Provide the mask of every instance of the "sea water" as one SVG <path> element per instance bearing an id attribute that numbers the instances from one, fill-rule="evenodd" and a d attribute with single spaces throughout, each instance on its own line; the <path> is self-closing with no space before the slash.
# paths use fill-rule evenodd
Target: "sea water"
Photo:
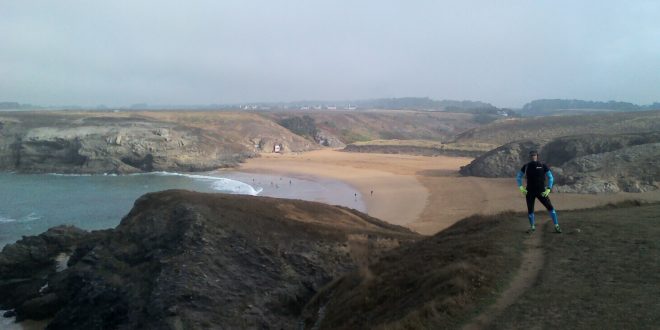
<path id="1" fill-rule="evenodd" d="M 130 210 L 135 200 L 145 193 L 170 189 L 183 189 L 204 192 L 217 192 L 237 194 L 259 195 L 285 198 L 302 199 L 342 205 L 364 211 L 365 207 L 359 195 L 352 187 L 337 181 L 322 181 L 281 176 L 232 172 L 192 174 L 157 172 L 137 175 L 81 175 L 0 173 L 0 249 L 7 244 L 15 242 L 23 236 L 38 235 L 51 227 L 64 224 L 71 225 L 87 230 L 114 228 Z"/>

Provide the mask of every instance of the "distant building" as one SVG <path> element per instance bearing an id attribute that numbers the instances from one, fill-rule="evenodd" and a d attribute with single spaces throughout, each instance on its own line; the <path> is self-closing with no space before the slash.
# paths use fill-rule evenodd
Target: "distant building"
<path id="1" fill-rule="evenodd" d="M 273 150 L 274 153 L 281 153 L 283 150 L 282 145 L 278 143 L 274 145 Z"/>

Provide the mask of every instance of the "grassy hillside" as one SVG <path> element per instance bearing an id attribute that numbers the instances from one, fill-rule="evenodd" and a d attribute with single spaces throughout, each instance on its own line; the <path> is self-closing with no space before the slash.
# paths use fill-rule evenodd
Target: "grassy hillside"
<path id="1" fill-rule="evenodd" d="M 660 327 L 660 238 L 660 204 L 635 207 L 623 206 L 562 213 L 561 220 L 564 225 L 565 235 L 546 235 L 543 244 L 546 260 L 540 275 L 534 286 L 496 320 L 493 328 L 500 329 L 520 328 L 567 329 L 648 329 Z M 546 232 L 551 229 L 546 225 Z"/>
<path id="2" fill-rule="evenodd" d="M 234 145 L 237 150 L 243 148 L 254 149 L 254 145 L 262 143 L 269 147 L 276 142 L 283 143 L 292 150 L 301 151 L 320 147 L 314 136 L 316 131 L 325 138 L 346 143 L 384 139 L 418 139 L 442 142 L 452 139 L 458 134 L 479 126 L 474 114 L 441 112 L 393 110 L 366 110 L 361 111 L 274 111 L 270 112 L 194 111 L 140 111 L 118 112 L 84 111 L 59 111 L 13 112 L 0 115 L 0 123 L 20 122 L 21 127 L 28 129 L 38 127 L 51 127 L 64 128 L 83 125 L 104 123 L 130 126 L 137 121 L 152 125 L 163 123 L 179 126 L 185 130 L 194 129 L 198 133 L 220 145 Z M 311 118 L 310 122 L 314 127 L 306 127 L 305 131 L 287 129 L 285 123 L 304 118 Z"/>
<path id="3" fill-rule="evenodd" d="M 164 121 L 173 122 L 183 125 L 200 128 L 209 133 L 219 137 L 224 142 L 240 143 L 250 147 L 261 139 L 268 139 L 271 143 L 276 141 L 284 143 L 291 146 L 293 150 L 306 150 L 319 147 L 312 142 L 291 132 L 283 127 L 272 121 L 257 114 L 244 112 L 206 111 L 185 112 L 185 111 L 172 112 L 166 111 L 154 111 L 139 113 L 137 115 Z"/>
<path id="4" fill-rule="evenodd" d="M 545 328 L 552 329 L 653 328 L 660 324 L 660 284 L 660 228 L 659 224 L 660 204 L 641 205 L 634 202 L 594 209 L 560 212 L 563 234 L 555 234 L 546 215 L 539 212 L 539 228 L 534 235 L 526 234 L 527 222 L 526 215 L 509 213 L 486 217 L 476 216 L 460 221 L 450 228 L 424 240 L 389 252 L 382 259 L 359 272 L 351 273 L 328 286 L 306 308 L 306 324 L 321 329 L 451 329 L 463 327 L 478 317 L 491 313 L 494 304 L 496 312 L 484 326 L 488 328 L 515 329 Z M 536 260 L 539 266 L 536 271 L 530 271 L 526 264 Z M 513 301 L 502 305 L 500 296 L 513 297 Z M 522 267 L 522 258 L 529 255 L 535 256 Z M 509 290 L 509 285 L 523 289 L 518 292 Z M 527 252 L 541 248 L 536 254 Z"/>
<path id="5" fill-rule="evenodd" d="M 600 101 L 591 101 L 571 99 L 538 99 L 525 104 L 520 112 L 525 115 L 542 115 L 565 114 L 574 114 L 594 112 L 613 111 L 629 111 L 652 110 L 656 110 L 660 109 L 660 103 L 656 102 L 648 105 L 639 105 L 627 102 L 615 101 L 602 102 Z"/>
<path id="6" fill-rule="evenodd" d="M 511 213 L 488 217 L 474 216 L 461 221 L 444 231 L 422 241 L 394 251 L 362 271 L 347 275 L 330 285 L 307 306 L 307 325 L 318 324 L 320 329 L 438 329 L 455 328 L 492 300 L 515 273 L 520 264 L 524 236 L 520 223 L 522 218 Z M 318 310 L 324 318 L 319 321 Z"/>
<path id="7" fill-rule="evenodd" d="M 459 133 L 480 125 L 474 121 L 474 114 L 460 113 L 415 111 L 393 110 L 371 110 L 369 111 L 327 111 L 323 112 L 313 111 L 305 112 L 301 111 L 291 112 L 265 112 L 261 114 L 277 123 L 286 118 L 308 116 L 313 118 L 317 128 L 326 134 L 335 136 L 344 143 L 382 139 L 420 139 L 438 141 L 444 141 L 452 138 Z"/>
<path id="8" fill-rule="evenodd" d="M 633 133 L 660 131 L 660 110 L 652 111 L 617 113 L 608 113 L 568 116 L 555 116 L 511 119 L 499 121 L 469 130 L 457 136 L 455 142 L 466 143 L 489 143 L 501 145 L 514 141 L 526 139 L 551 139 L 564 136 L 583 134 L 610 134 Z"/>
<path id="9" fill-rule="evenodd" d="M 444 143 L 427 140 L 401 140 L 395 139 L 393 140 L 377 140 L 357 142 L 347 145 L 343 150 L 349 152 L 372 153 L 407 154 L 414 155 L 433 156 L 442 155 L 455 156 L 476 157 L 498 146 L 482 143 Z"/>

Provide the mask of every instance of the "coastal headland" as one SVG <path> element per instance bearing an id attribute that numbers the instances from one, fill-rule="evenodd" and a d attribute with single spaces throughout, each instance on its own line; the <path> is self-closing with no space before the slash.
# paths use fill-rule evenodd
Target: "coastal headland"
<path id="1" fill-rule="evenodd" d="M 269 182 L 280 198 L 170 190 L 142 195 L 116 228 L 90 231 L 63 225 L 5 246 L 0 254 L 0 308 L 8 321 L 43 320 L 52 329 L 88 329 L 98 324 L 111 328 L 266 328 L 449 328 L 546 324 L 550 329 L 575 325 L 574 315 L 585 329 L 614 324 L 642 328 L 659 324 L 654 312 L 657 293 L 657 219 L 660 197 L 654 163 L 631 181 L 620 181 L 619 190 L 586 190 L 579 187 L 599 187 L 598 182 L 621 176 L 659 152 L 655 131 L 660 112 L 573 118 L 574 126 L 558 125 L 564 118 L 545 118 L 546 141 L 526 142 L 534 133 L 510 136 L 516 127 L 529 127 L 535 119 L 506 119 L 471 130 L 470 115 L 427 114 L 423 112 L 337 114 L 337 118 L 356 123 L 348 130 L 320 117 L 300 119 L 301 114 L 285 114 L 283 118 L 225 112 L 122 113 L 4 114 L 0 119 L 0 168 L 18 173 L 124 174 L 160 171 L 228 173 L 227 166 L 243 175 L 243 182 Z M 538 209 L 538 236 L 528 235 L 525 204 L 506 165 L 516 170 L 530 148 L 538 148 L 544 158 L 558 164 L 580 184 L 551 193 L 565 234 L 553 235 L 545 211 Z M 302 181 L 313 180 L 335 197 L 323 201 L 350 200 L 344 207 L 299 200 L 309 196 Z M 527 319 L 524 310 L 528 299 L 535 306 L 550 300 L 567 317 Z M 597 119 L 621 121 L 608 134 L 586 131 Z M 588 289 L 596 277 L 618 295 L 599 296 Z M 632 324 L 620 304 L 634 300 L 642 301 L 630 315 L 636 315 Z M 395 141 L 383 127 L 397 128 L 406 122 L 403 139 Z M 326 146 L 339 141 L 348 145 L 363 139 L 360 149 Z M 334 189 L 330 182 L 344 182 L 350 189 Z M 363 131 L 362 120 L 379 123 Z M 308 126 L 285 127 L 284 123 L 312 123 Z M 578 312 L 595 310 L 606 319 Z M 577 301 L 568 311 L 562 308 L 565 301 Z M 363 141 L 367 137 L 389 140 L 383 142 Z M 438 127 L 439 120 L 455 124 Z M 537 283 L 542 290 L 526 290 Z M 639 272 L 628 276 L 633 266 Z"/>

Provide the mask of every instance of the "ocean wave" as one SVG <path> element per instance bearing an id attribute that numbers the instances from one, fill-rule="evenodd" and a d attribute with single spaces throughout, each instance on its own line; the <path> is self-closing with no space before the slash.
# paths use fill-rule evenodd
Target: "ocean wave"
<path id="1" fill-rule="evenodd" d="M 55 176 L 72 177 L 85 177 L 94 176 L 91 174 L 76 174 L 58 173 L 46 173 L 49 175 Z"/>
<path id="2" fill-rule="evenodd" d="M 156 172 L 132 173 L 127 176 L 131 176 L 158 175 L 163 176 L 181 176 L 196 180 L 211 182 L 211 186 L 214 190 L 238 194 L 257 195 L 263 191 L 263 188 L 259 187 L 256 188 L 244 182 L 236 180 L 221 177 L 206 175 L 159 171 L 154 171 Z M 48 173 L 48 175 L 66 177 L 84 177 L 95 176 L 92 174 L 74 174 L 52 173 Z M 111 173 L 103 173 L 98 176 L 118 176 L 117 174 Z"/>
<path id="3" fill-rule="evenodd" d="M 35 212 L 31 212 L 26 216 L 20 219 L 19 222 L 29 222 L 36 221 L 42 219 L 42 217 L 36 213 Z"/>
<path id="4" fill-rule="evenodd" d="M 213 182 L 211 184 L 212 189 L 225 192 L 229 192 L 237 194 L 244 194 L 256 196 L 264 190 L 261 188 L 255 188 L 248 184 L 241 181 L 220 177 L 203 175 L 160 171 L 158 172 L 140 173 L 130 174 L 133 175 L 152 175 L 175 176 L 181 176 L 197 180 Z"/>
<path id="5" fill-rule="evenodd" d="M 43 218 L 35 212 L 32 212 L 27 215 L 18 219 L 10 218 L 2 216 L 0 216 L 0 223 L 11 223 L 16 222 L 21 223 L 37 221 Z"/>

